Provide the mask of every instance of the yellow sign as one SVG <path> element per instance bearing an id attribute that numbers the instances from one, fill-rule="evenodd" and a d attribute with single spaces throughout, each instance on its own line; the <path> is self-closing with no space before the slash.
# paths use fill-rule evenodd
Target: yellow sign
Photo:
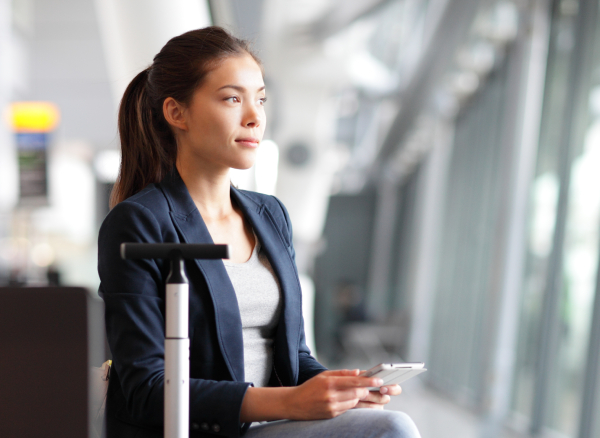
<path id="1" fill-rule="evenodd" d="M 56 105 L 50 102 L 15 102 L 10 105 L 9 114 L 9 122 L 12 128 L 16 132 L 37 132 L 41 133 L 53 131 L 60 121 L 60 113 Z"/>

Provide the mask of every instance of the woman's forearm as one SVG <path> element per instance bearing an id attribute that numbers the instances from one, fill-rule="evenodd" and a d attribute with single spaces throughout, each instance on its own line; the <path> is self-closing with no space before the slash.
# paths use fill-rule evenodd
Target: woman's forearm
<path id="1" fill-rule="evenodd" d="M 289 418 L 288 407 L 288 401 L 296 387 L 249 387 L 246 392 L 244 399 L 242 403 L 240 421 L 243 423 L 258 421 L 269 421 Z"/>

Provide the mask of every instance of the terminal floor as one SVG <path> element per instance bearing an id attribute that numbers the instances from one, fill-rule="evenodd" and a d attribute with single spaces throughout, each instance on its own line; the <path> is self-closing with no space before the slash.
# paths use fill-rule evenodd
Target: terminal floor
<path id="1" fill-rule="evenodd" d="M 412 382 L 406 382 L 402 385 L 403 393 L 399 396 L 393 398 L 389 405 L 388 409 L 403 411 L 411 417 L 419 428 L 422 438 L 482 438 L 481 421 L 474 413 L 421 384 L 417 381 Z M 521 435 L 504 430 L 501 438 L 521 438 Z"/>

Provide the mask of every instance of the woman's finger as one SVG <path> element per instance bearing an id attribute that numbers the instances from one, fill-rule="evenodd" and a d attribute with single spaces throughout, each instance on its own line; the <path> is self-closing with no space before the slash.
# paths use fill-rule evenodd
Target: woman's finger
<path id="1" fill-rule="evenodd" d="M 344 402 L 348 401 L 365 399 L 369 395 L 366 393 L 370 392 L 365 388 L 350 388 L 346 389 L 336 390 L 329 394 L 331 402 Z"/>
<path id="2" fill-rule="evenodd" d="M 369 393 L 366 398 L 361 399 L 361 402 L 369 402 L 379 404 L 385 404 L 389 403 L 391 399 L 390 396 L 379 393 L 381 392 L 373 391 L 369 391 Z"/>
<path id="3" fill-rule="evenodd" d="M 360 408 L 373 409 L 384 409 L 384 404 L 374 403 L 366 401 L 360 401 L 355 407 L 355 408 L 360 409 Z"/>
<path id="4" fill-rule="evenodd" d="M 333 379 L 334 387 L 339 389 L 352 388 L 358 388 L 365 387 L 363 388 L 374 387 L 380 387 L 383 383 L 382 379 L 373 377 L 347 376 L 333 376 L 334 380 Z"/>
<path id="5" fill-rule="evenodd" d="M 355 369 L 351 370 L 345 369 L 341 369 L 343 370 L 328 370 L 321 373 L 320 375 L 325 376 L 358 376 L 360 371 L 361 370 Z"/>
<path id="6" fill-rule="evenodd" d="M 395 384 L 395 385 L 382 386 L 380 389 L 380 393 L 382 394 L 386 394 L 392 396 L 393 396 L 401 394 L 402 390 L 402 389 L 399 385 Z"/>

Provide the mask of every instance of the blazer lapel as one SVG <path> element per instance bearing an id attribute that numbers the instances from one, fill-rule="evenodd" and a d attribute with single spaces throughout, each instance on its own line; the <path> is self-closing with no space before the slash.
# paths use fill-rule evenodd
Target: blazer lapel
<path id="1" fill-rule="evenodd" d="M 225 268 L 221 260 L 197 260 L 195 262 L 204 276 L 214 307 L 217 332 L 222 353 L 230 373 L 235 381 L 244 381 L 244 366 L 242 324 L 236 294 Z M 207 228 L 184 183 L 176 170 L 175 170 L 160 183 L 171 208 L 170 214 L 174 224 L 181 236 L 183 243 L 214 243 Z"/>
<path id="2" fill-rule="evenodd" d="M 265 205 L 257 203 L 237 189 L 231 188 L 232 196 L 237 202 L 247 219 L 251 224 L 260 241 L 262 246 L 278 278 L 282 292 L 283 304 L 283 311 L 280 318 L 276 345 L 285 348 L 288 360 L 285 361 L 292 380 L 289 384 L 295 384 L 298 376 L 298 345 L 302 319 L 301 289 L 296 272 L 295 264 L 287 245 L 281 235 L 272 215 Z"/>

